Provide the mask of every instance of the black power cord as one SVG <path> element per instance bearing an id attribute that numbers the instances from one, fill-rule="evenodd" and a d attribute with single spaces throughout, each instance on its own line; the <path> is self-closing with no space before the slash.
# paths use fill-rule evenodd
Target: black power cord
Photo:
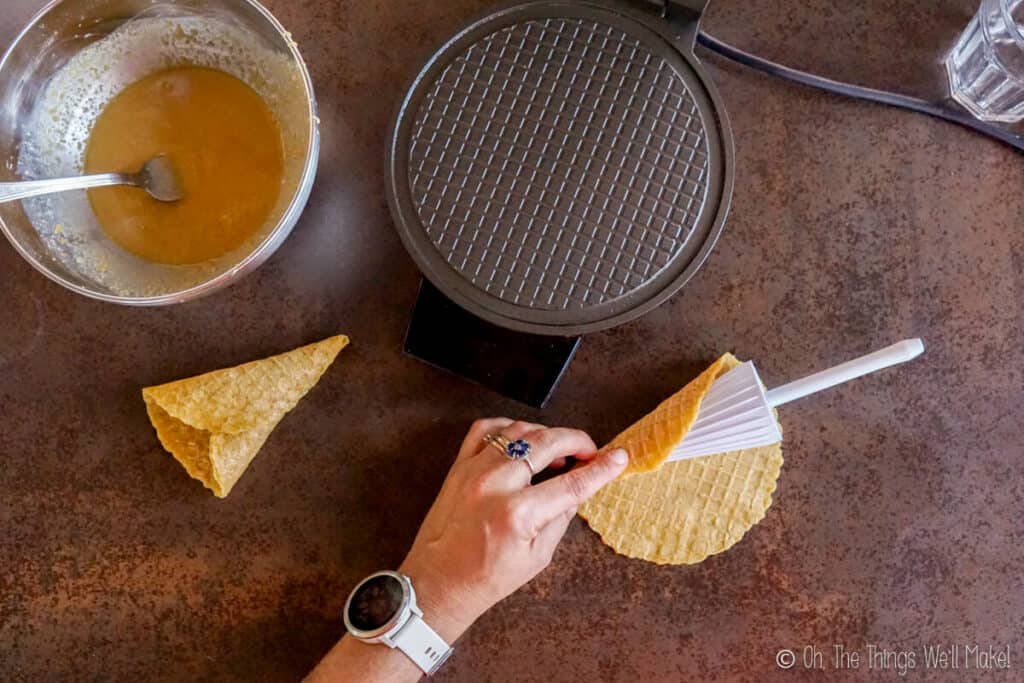
<path id="1" fill-rule="evenodd" d="M 977 120 L 967 112 L 918 98 L 841 82 L 794 69 L 748 53 L 703 32 L 698 32 L 697 41 L 708 49 L 733 61 L 783 79 L 842 95 L 918 112 L 968 128 L 1004 143 L 1020 151 L 1024 151 L 1024 138 L 1003 127 Z"/>

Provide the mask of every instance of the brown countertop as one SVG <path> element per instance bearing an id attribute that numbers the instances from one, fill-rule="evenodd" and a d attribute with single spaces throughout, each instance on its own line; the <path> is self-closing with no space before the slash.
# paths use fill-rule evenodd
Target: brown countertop
<path id="1" fill-rule="evenodd" d="M 348 589 L 370 571 L 399 564 L 468 424 L 480 414 L 506 414 L 590 429 L 599 442 L 646 411 L 725 349 L 756 360 L 770 384 L 909 336 L 923 336 L 929 347 L 924 359 L 783 409 L 787 460 L 768 516 L 733 549 L 693 567 L 661 567 L 617 557 L 579 520 L 573 524 L 549 571 L 488 614 L 464 637 L 438 681 L 745 681 L 867 679 L 878 673 L 779 671 L 774 660 L 780 647 L 919 649 L 928 642 L 1010 646 L 1014 670 L 1024 668 L 1023 536 L 1024 307 L 1024 157 L 965 130 L 924 117 L 794 87 L 706 55 L 732 118 L 737 144 L 737 190 L 725 234 L 704 270 L 677 297 L 637 322 L 588 338 L 547 410 L 530 410 L 401 355 L 401 342 L 420 276 L 392 230 L 383 192 L 383 140 L 400 92 L 432 48 L 488 2 L 466 0 L 423 3 L 273 0 L 267 3 L 297 39 L 311 66 L 321 106 L 324 151 L 311 203 L 294 234 L 255 276 L 197 303 L 155 310 L 121 308 L 80 298 L 39 276 L 6 245 L 0 245 L 0 672 L 2 680 L 297 680 L 341 634 L 339 613 Z M 927 94 L 942 84 L 936 56 L 967 21 L 977 2 L 714 0 L 705 25 L 711 33 L 792 64 L 874 85 Z M 272 437 L 227 500 L 216 500 L 161 449 L 145 416 L 140 387 L 272 354 L 337 332 L 349 334 L 354 343 Z M 40 0 L 7 0 L 0 16 L 0 46 L 40 7 Z M 948 673 L 949 680 L 1009 680 L 1020 674 L 968 671 Z"/>

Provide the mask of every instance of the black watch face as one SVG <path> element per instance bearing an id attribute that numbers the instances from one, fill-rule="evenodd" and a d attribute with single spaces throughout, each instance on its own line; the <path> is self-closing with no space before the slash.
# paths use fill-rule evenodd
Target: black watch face
<path id="1" fill-rule="evenodd" d="M 402 606 L 403 586 L 399 580 L 390 575 L 380 575 L 370 579 L 357 588 L 350 601 L 348 618 L 352 627 L 361 631 L 373 631 L 383 627 L 396 616 Z"/>

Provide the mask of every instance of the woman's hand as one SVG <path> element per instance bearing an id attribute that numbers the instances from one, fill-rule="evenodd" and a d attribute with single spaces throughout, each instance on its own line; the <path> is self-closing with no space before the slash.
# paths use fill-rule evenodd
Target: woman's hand
<path id="1" fill-rule="evenodd" d="M 450 645 L 485 611 L 529 581 L 549 564 L 554 552 L 578 506 L 621 473 L 628 459 L 622 450 L 598 454 L 591 438 L 579 430 L 546 428 L 538 425 L 498 418 L 474 422 L 432 508 L 425 519 L 400 571 L 410 577 L 426 623 Z M 327 683 L 406 683 L 420 679 L 420 671 L 406 655 L 389 648 L 366 645 L 346 634 L 306 680 Z M 511 441 L 523 438 L 531 444 L 529 461 L 538 473 L 549 467 L 562 467 L 570 455 L 582 461 L 576 468 L 531 486 L 531 468 L 526 463 L 510 459 L 483 441 L 487 434 L 501 434 Z"/>
<path id="2" fill-rule="evenodd" d="M 426 620 L 450 643 L 483 613 L 546 569 L 577 508 L 624 469 L 628 458 L 622 450 L 597 455 L 595 443 L 584 432 L 495 418 L 474 422 L 435 502 L 424 521 L 400 571 L 411 578 Z M 570 455 L 585 461 L 573 469 L 533 486 L 528 464 L 510 459 L 482 440 L 488 434 L 500 434 L 511 440 L 524 439 L 532 445 L 528 459 L 538 473 L 550 466 L 561 466 Z"/>

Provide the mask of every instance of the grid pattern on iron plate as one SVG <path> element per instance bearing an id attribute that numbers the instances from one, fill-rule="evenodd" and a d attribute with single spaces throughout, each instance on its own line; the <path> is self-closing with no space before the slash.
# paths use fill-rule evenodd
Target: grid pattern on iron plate
<path id="1" fill-rule="evenodd" d="M 627 295 L 653 278 L 678 254 L 692 233 L 706 197 L 708 154 L 705 127 L 686 85 L 669 63 L 617 27 L 582 19 L 554 18 L 521 22 L 491 34 L 471 46 L 447 66 L 425 96 L 414 125 L 410 151 L 409 179 L 413 203 L 429 238 L 452 267 L 479 288 L 504 301 L 524 307 L 548 310 L 585 309 Z"/>

